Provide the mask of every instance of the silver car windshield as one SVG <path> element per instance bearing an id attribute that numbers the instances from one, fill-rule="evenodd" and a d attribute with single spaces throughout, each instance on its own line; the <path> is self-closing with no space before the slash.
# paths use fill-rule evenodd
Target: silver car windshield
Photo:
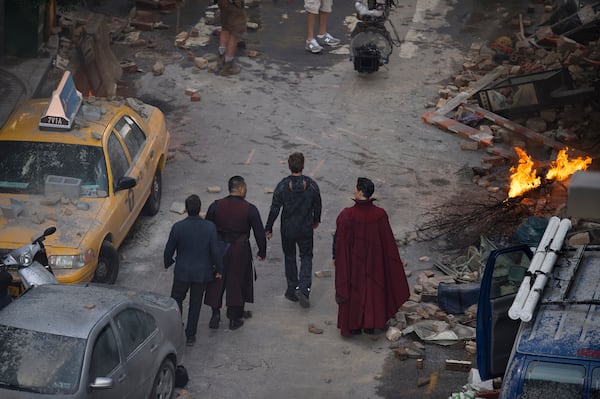
<path id="1" fill-rule="evenodd" d="M 102 147 L 59 143 L 8 141 L 2 141 L 0 147 L 0 193 L 25 194 L 44 194 L 46 181 L 49 176 L 60 176 L 81 180 L 81 197 L 104 197 L 108 195 L 108 181 L 106 164 L 103 153 Z"/>
<path id="2" fill-rule="evenodd" d="M 0 380 L 0 388 L 48 394 L 71 394 L 77 391 L 79 383 L 86 341 L 82 339 L 38 332 L 5 326 L 0 326 Z"/>

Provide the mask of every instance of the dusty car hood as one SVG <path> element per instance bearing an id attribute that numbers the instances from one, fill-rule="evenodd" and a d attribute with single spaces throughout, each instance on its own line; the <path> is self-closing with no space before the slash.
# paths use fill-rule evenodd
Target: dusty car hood
<path id="1" fill-rule="evenodd" d="M 52 235 L 47 237 L 44 243 L 51 255 L 53 248 L 78 248 L 88 232 L 101 225 L 99 221 L 103 218 L 108 198 L 87 198 L 74 202 L 62 200 L 52 205 L 48 205 L 43 196 L 29 195 L 14 195 L 0 194 L 0 207 L 10 207 L 11 211 L 5 212 L 0 215 L 0 249 L 12 249 L 27 244 L 42 234 L 45 229 L 54 225 L 58 230 Z M 18 209 L 20 204 L 24 206 L 17 217 L 6 217 L 6 214 L 14 213 L 12 210 Z"/>

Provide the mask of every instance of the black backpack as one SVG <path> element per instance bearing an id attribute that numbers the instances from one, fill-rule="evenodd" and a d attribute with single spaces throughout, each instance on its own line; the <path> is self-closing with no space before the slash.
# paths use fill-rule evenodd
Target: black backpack
<path id="1" fill-rule="evenodd" d="M 175 386 L 179 388 L 185 387 L 189 380 L 189 378 L 187 370 L 183 365 L 179 365 L 176 367 L 175 376 Z"/>

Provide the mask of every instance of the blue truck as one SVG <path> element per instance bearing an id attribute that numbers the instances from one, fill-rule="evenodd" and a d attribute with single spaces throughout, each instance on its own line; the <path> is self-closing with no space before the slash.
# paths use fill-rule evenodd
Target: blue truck
<path id="1" fill-rule="evenodd" d="M 530 398 L 581 398 L 600 399 L 600 246 L 585 245 L 570 247 L 561 243 L 558 250 L 554 252 L 556 260 L 550 273 L 539 272 L 531 273 L 530 267 L 536 254 L 527 246 L 523 245 L 493 251 L 488 258 L 482 278 L 477 319 L 477 364 L 482 380 L 503 376 L 499 399 Z M 524 288 L 534 290 L 533 280 L 542 276 L 546 280 L 544 288 L 536 290 L 539 298 L 529 321 L 513 320 L 508 314 L 525 278 L 531 283 Z"/>

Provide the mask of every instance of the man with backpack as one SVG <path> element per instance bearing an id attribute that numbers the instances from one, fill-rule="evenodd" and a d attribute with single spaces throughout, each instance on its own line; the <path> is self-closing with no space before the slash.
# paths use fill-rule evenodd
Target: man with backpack
<path id="1" fill-rule="evenodd" d="M 267 240 L 272 237 L 273 225 L 282 207 L 281 226 L 281 237 L 287 283 L 285 298 L 294 302 L 299 302 L 302 307 L 306 308 L 310 306 L 309 298 L 312 280 L 313 232 L 320 223 L 322 206 L 319 188 L 316 182 L 309 177 L 302 174 L 304 166 L 304 157 L 302 153 L 296 152 L 289 155 L 288 164 L 291 174 L 280 181 L 274 191 L 270 210 L 265 229 Z M 300 270 L 298 271 L 296 259 L 296 248 L 298 248 L 300 260 Z"/>

